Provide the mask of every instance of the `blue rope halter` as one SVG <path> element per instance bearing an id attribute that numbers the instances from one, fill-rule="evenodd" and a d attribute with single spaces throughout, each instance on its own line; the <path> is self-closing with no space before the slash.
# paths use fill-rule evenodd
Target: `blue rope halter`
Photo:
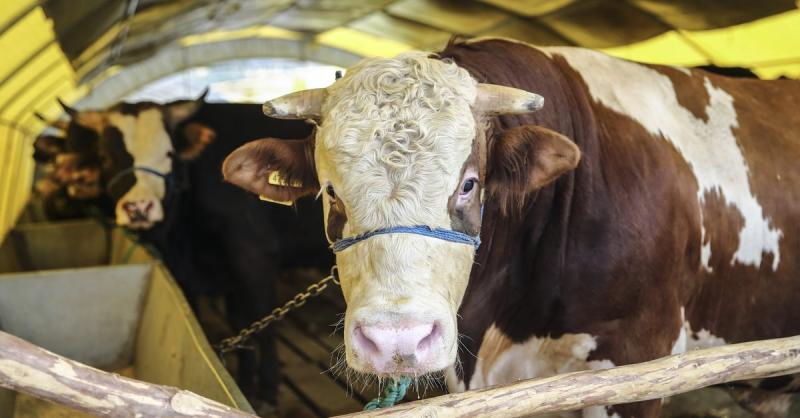
<path id="1" fill-rule="evenodd" d="M 168 175 L 151 168 L 143 166 L 131 166 L 121 171 L 112 177 L 107 184 L 106 190 L 110 192 L 113 186 L 126 175 L 133 172 L 138 171 L 142 171 L 160 177 L 166 181 L 169 177 Z"/>
<path id="2" fill-rule="evenodd" d="M 432 228 L 428 226 L 419 225 L 417 226 L 398 226 L 382 228 L 364 233 L 353 237 L 344 238 L 337 241 L 332 245 L 333 252 L 336 253 L 343 251 L 351 246 L 375 236 L 388 234 L 399 233 L 415 234 L 451 242 L 471 245 L 477 250 L 480 244 L 480 237 L 467 234 L 462 232 L 440 228 Z"/>

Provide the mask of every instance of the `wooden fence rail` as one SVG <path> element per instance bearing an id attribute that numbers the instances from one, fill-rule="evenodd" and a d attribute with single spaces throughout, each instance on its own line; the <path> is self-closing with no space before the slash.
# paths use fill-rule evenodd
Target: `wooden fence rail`
<path id="1" fill-rule="evenodd" d="M 185 390 L 142 382 L 99 370 L 57 355 L 14 336 L 0 331 L 0 386 L 97 416 L 119 418 L 140 417 L 144 418 L 181 417 L 258 418 Z"/>
<path id="2" fill-rule="evenodd" d="M 657 399 L 727 382 L 789 374 L 800 372 L 800 336 L 759 341 L 693 351 L 656 360 L 604 370 L 569 373 L 541 379 L 526 380 L 508 385 L 448 395 L 402 404 L 392 408 L 346 415 L 350 417 L 432 417 L 441 418 L 487 416 L 504 418 L 527 416 L 535 414 L 576 410 L 595 405 L 609 405 Z"/>
<path id="3" fill-rule="evenodd" d="M 596 371 L 575 372 L 542 379 L 527 380 L 508 385 L 449 395 L 403 404 L 392 408 L 352 414 L 348 417 L 472 417 L 476 416 L 517 417 L 542 413 L 575 410 L 590 406 L 619 404 L 661 398 L 725 382 L 800 373 L 800 336 L 738 344 L 694 351 L 643 363 Z M 8 388 L 93 414 L 111 417 L 192 417 L 255 418 L 253 416 L 179 389 L 146 383 L 104 372 L 64 358 L 11 335 L 0 332 L 0 386 Z"/>

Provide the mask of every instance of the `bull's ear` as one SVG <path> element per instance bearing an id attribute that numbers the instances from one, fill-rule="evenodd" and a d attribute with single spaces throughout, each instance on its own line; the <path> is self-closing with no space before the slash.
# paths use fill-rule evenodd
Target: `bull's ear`
<path id="1" fill-rule="evenodd" d="M 178 158 L 182 160 L 192 160 L 198 157 L 208 145 L 212 143 L 216 137 L 216 132 L 210 127 L 204 124 L 197 122 L 190 122 L 183 127 L 180 138 L 182 143 L 175 145 L 178 150 Z"/>
<path id="2" fill-rule="evenodd" d="M 282 203 L 290 203 L 301 197 L 315 193 L 320 189 L 314 164 L 313 152 L 314 142 L 313 137 L 302 140 L 285 140 L 270 138 L 253 141 L 241 146 L 227 157 L 222 168 L 225 180 L 244 189 L 257 194 L 264 200 Z"/>
<path id="3" fill-rule="evenodd" d="M 506 130 L 495 140 L 488 157 L 487 184 L 488 198 L 497 200 L 503 212 L 513 208 L 521 209 L 525 202 L 527 195 L 549 184 L 566 172 L 575 168 L 580 160 L 580 150 L 570 139 L 555 131 L 534 125 L 526 125 Z"/>

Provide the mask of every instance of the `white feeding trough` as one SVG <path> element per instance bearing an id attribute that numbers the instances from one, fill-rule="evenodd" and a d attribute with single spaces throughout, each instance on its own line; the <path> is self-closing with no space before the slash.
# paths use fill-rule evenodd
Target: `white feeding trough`
<path id="1" fill-rule="evenodd" d="M 131 249 L 132 242 L 118 230 L 109 231 L 92 221 L 19 225 L 0 247 L 0 330 L 12 334 L 55 353 L 91 366 L 147 382 L 177 387 L 247 412 L 253 410 L 213 352 L 183 295 L 165 267 L 153 259 L 141 248 Z M 0 417 L 82 417 L 87 415 L 0 388 Z M 124 253 L 129 263 L 120 264 Z"/>

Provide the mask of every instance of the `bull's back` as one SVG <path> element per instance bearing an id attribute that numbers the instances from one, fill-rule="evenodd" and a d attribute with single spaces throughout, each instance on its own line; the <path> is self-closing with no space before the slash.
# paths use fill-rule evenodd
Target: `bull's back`
<path id="1" fill-rule="evenodd" d="M 675 256 L 676 262 L 688 262 L 689 268 L 673 281 L 681 286 L 687 329 L 695 334 L 704 329 L 720 339 L 711 343 L 743 341 L 800 334 L 800 309 L 794 301 L 800 294 L 800 214 L 800 114 L 800 82 L 787 80 L 769 81 L 725 77 L 696 70 L 633 63 L 588 50 L 571 48 L 546 49 L 554 60 L 561 60 L 579 76 L 592 102 L 597 125 L 607 127 L 598 140 L 617 144 L 621 148 L 636 152 L 645 149 L 642 144 L 663 146 L 660 155 L 639 155 L 650 165 L 672 159 L 677 175 L 660 177 L 643 170 L 635 176 L 617 177 L 623 186 L 642 185 L 647 191 L 638 198 L 656 199 L 689 208 L 686 216 L 691 220 L 684 254 L 678 247 L 662 247 L 664 257 Z M 640 206 L 640 202 L 622 202 L 631 209 Z M 603 168 L 614 170 L 623 170 L 612 162 Z M 656 194 L 658 189 L 676 190 L 670 194 Z M 632 134 L 636 136 L 629 144 L 619 145 Z M 656 224 L 662 220 L 652 216 L 647 222 Z M 665 183 L 675 182 L 675 188 L 663 188 Z M 693 184 L 681 184 L 685 178 L 694 180 Z"/>
<path id="2" fill-rule="evenodd" d="M 728 342 L 767 338 L 800 333 L 800 306 L 794 302 L 800 295 L 800 97 L 800 82 L 789 80 L 766 81 L 726 77 L 699 70 L 634 63 L 582 48 L 538 48 L 498 39 L 449 46 L 441 55 L 469 69 L 479 81 L 508 85 L 540 93 L 546 98 L 545 110 L 532 115 L 501 118 L 500 122 L 507 125 L 534 123 L 554 129 L 572 138 L 582 148 L 584 160 L 574 174 L 577 183 L 602 177 L 609 190 L 594 194 L 593 201 L 580 202 L 577 195 L 573 204 L 588 206 L 612 205 L 617 217 L 608 220 L 615 248 L 629 248 L 646 270 L 661 259 L 686 266 L 669 279 L 677 286 L 691 332 L 704 329 Z M 664 236 L 687 225 L 688 231 L 671 235 L 667 244 Z M 643 235 L 649 238 L 652 248 L 641 248 Z M 606 192 L 614 195 L 605 202 L 595 200 Z"/>

